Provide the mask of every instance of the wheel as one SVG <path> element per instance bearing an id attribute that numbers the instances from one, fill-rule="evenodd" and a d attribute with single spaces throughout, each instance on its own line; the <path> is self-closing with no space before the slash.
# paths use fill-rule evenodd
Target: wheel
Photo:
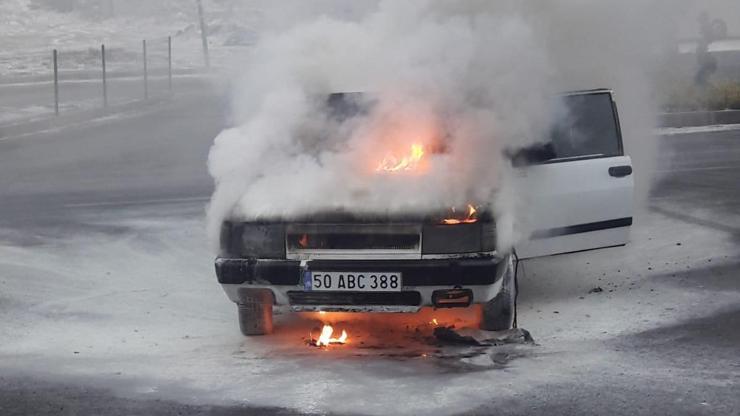
<path id="1" fill-rule="evenodd" d="M 265 335 L 272 333 L 273 327 L 272 317 L 273 303 L 273 296 L 271 291 L 258 289 L 259 290 L 247 290 L 240 292 L 238 307 L 238 317 L 240 330 L 242 334 L 246 336 Z"/>
<path id="2" fill-rule="evenodd" d="M 502 289 L 496 297 L 489 301 L 483 304 L 480 328 L 484 330 L 493 331 L 498 331 L 510 329 L 514 326 L 516 315 L 516 300 L 517 292 L 516 275 L 511 257 L 510 255 L 503 265 L 506 269 L 503 274 Z"/>

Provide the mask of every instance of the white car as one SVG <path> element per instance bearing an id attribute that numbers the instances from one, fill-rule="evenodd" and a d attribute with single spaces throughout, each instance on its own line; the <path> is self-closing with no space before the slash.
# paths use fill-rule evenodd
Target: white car
<path id="1" fill-rule="evenodd" d="M 240 328 L 244 335 L 265 334 L 271 332 L 273 306 L 293 311 L 417 312 L 422 307 L 463 308 L 482 303 L 481 329 L 498 330 L 512 328 L 516 312 L 515 256 L 519 259 L 622 245 L 628 242 L 632 218 L 633 182 L 631 160 L 625 155 L 617 110 L 612 91 L 601 89 L 564 94 L 561 98 L 569 111 L 556 126 L 550 139 L 541 145 L 510 152 L 509 156 L 517 171 L 517 187 L 527 190 L 528 234 L 514 251 L 497 251 L 495 214 L 485 206 L 470 207 L 466 217 L 444 222 L 445 213 L 431 212 L 423 216 L 368 217 L 342 213 L 321 215 L 290 222 L 279 219 L 257 222 L 225 221 L 222 226 L 221 252 L 215 263 L 217 276 L 229 299 L 238 305 Z"/>

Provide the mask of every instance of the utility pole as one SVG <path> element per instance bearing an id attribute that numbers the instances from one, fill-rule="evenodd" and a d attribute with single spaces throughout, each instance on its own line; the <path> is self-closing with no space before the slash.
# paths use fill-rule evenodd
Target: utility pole
<path id="1" fill-rule="evenodd" d="M 207 34 L 207 30 L 205 22 L 203 8 L 202 4 L 202 0 L 196 0 L 198 10 L 200 27 L 202 41 L 202 45 L 204 57 L 204 60 L 206 68 L 210 68 L 210 61 L 208 47 Z"/>

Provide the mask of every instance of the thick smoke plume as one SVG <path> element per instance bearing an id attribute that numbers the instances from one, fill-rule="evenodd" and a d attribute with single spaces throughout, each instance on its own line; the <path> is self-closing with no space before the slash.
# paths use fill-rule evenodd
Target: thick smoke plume
<path id="1" fill-rule="evenodd" d="M 506 189 L 509 163 L 503 160 L 502 151 L 545 140 L 551 121 L 553 97 L 563 90 L 614 87 L 621 106 L 627 150 L 638 161 L 638 175 L 646 175 L 652 159 L 650 130 L 653 124 L 650 80 L 671 38 L 669 27 L 659 27 L 655 15 L 667 16 L 661 4 L 642 1 L 598 2 L 582 0 L 535 2 L 443 1 L 365 2 L 356 14 L 346 10 L 340 15 L 319 15 L 280 26 L 280 31 L 264 33 L 234 89 L 234 114 L 236 127 L 222 132 L 216 139 L 209 157 L 209 169 L 217 185 L 208 211 L 210 236 L 216 237 L 220 222 L 227 217 L 246 219 L 288 218 L 337 209 L 371 213 L 422 212 L 470 203 L 495 203 L 500 216 L 517 210 L 517 195 L 525 190 Z M 416 172 L 380 174 L 375 171 L 383 157 L 404 155 L 416 142 L 424 146 L 426 156 Z M 369 93 L 359 99 L 368 110 L 348 119 L 334 117 L 325 102 L 329 93 L 360 91 Z"/>

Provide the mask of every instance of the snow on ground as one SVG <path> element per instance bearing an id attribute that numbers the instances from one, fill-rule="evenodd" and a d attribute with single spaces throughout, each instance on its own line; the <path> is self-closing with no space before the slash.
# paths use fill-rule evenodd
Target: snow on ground
<path id="1" fill-rule="evenodd" d="M 80 11 L 62 13 L 49 8 L 34 8 L 29 0 L 3 0 L 0 4 L 0 37 L 3 41 L 0 51 L 0 74 L 4 77 L 52 73 L 51 57 L 52 49 L 59 49 L 59 71 L 100 70 L 99 48 L 101 43 L 106 43 L 109 72 L 141 70 L 141 40 L 148 39 L 148 53 L 158 66 L 166 67 L 167 36 L 173 36 L 173 59 L 175 68 L 203 67 L 200 32 L 194 2 L 170 0 L 153 3 L 142 1 L 134 2 L 130 5 L 120 2 L 113 17 Z M 212 2 L 204 1 L 210 36 L 209 43 L 212 61 L 216 65 L 223 64 L 235 55 L 243 55 L 243 50 L 256 40 L 256 34 L 251 28 L 255 23 L 256 13 L 247 7 L 237 7 L 227 2 Z"/>
<path id="2" fill-rule="evenodd" d="M 0 340 L 0 371 L 111 389 L 124 396 L 174 399 L 185 402 L 279 406 L 310 412 L 386 414 L 392 402 L 396 414 L 438 414 L 470 410 L 497 397 L 506 398 L 550 382 L 578 380 L 584 372 L 608 371 L 617 366 L 636 373 L 648 371 L 640 361 L 625 362 L 611 344 L 617 337 L 695 317 L 702 317 L 740 300 L 740 294 L 707 288 L 689 289 L 682 282 L 692 270 L 703 274 L 708 261 L 718 264 L 732 260 L 734 245 L 730 235 L 682 222 L 655 213 L 643 214 L 635 228 L 631 246 L 527 261 L 522 268 L 519 325 L 530 330 L 538 344 L 495 347 L 481 352 L 475 349 L 440 347 L 428 341 L 427 315 L 416 320 L 421 332 L 405 327 L 414 315 L 404 315 L 402 320 L 382 318 L 386 324 L 353 321 L 335 324 L 350 331 L 351 343 L 324 350 L 305 345 L 306 335 L 320 323 L 311 315 L 296 320 L 280 315 L 275 336 L 244 338 L 238 332 L 235 306 L 229 303 L 215 280 L 211 256 L 205 244 L 201 204 L 187 202 L 166 206 L 136 207 L 75 207 L 69 217 L 78 223 L 73 227 L 39 228 L 28 231 L 0 230 Z M 695 377 L 677 372 L 672 377 Z M 453 318 L 441 315 L 442 324 Z M 588 293 L 597 286 L 604 292 Z"/>
<path id="3" fill-rule="evenodd" d="M 31 105 L 21 108 L 16 108 L 13 106 L 0 106 L 0 124 L 7 123 L 18 120 L 39 118 L 38 117 L 50 115 L 53 111 L 53 107 L 46 105 Z"/>
<path id="4" fill-rule="evenodd" d="M 120 11 L 113 17 L 102 17 L 77 11 L 62 13 L 46 8 L 32 8 L 30 0 L 2 0 L 0 4 L 0 37 L 2 44 L 0 51 L 0 124 L 26 121 L 35 118 L 53 115 L 54 105 L 52 50 L 58 49 L 60 114 L 102 107 L 101 65 L 100 44 L 106 43 L 106 62 L 108 74 L 108 99 L 111 104 L 143 99 L 143 69 L 142 39 L 147 39 L 147 61 L 151 96 L 162 95 L 161 80 L 166 79 L 167 61 L 167 36 L 172 36 L 173 68 L 175 75 L 196 72 L 204 66 L 200 34 L 194 3 L 172 0 L 149 4 L 138 1 L 154 11 L 150 15 L 132 5 L 119 4 Z M 246 7 L 227 6 L 226 2 L 205 2 L 208 26 L 210 31 L 209 44 L 211 62 L 217 74 L 234 63 L 235 59 L 245 59 L 257 35 L 250 28 L 257 23 L 250 8 Z"/>
<path id="5" fill-rule="evenodd" d="M 726 39 L 713 42 L 709 44 L 708 51 L 711 52 L 719 52 L 740 51 L 740 39 L 733 38 L 731 39 Z M 678 47 L 679 53 L 684 54 L 695 53 L 697 46 L 697 41 L 681 42 Z"/>

